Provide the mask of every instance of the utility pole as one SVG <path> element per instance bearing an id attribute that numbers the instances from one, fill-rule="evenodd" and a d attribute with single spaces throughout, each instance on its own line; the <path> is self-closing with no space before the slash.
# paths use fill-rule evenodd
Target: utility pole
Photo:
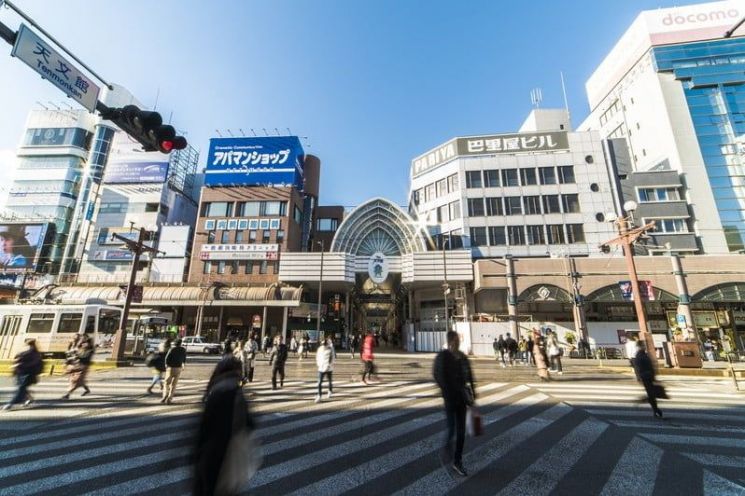
<path id="1" fill-rule="evenodd" d="M 138 264 L 142 253 L 149 253 L 156 254 L 158 250 L 144 244 L 145 239 L 147 232 L 144 228 L 140 228 L 138 238 L 136 242 L 115 233 L 112 234 L 112 238 L 118 239 L 125 243 L 128 250 L 134 253 L 132 266 L 119 328 L 116 332 L 111 358 L 119 362 L 123 359 L 126 340 L 126 327 L 134 292 Z"/>
<path id="2" fill-rule="evenodd" d="M 445 245 L 445 238 L 443 234 L 442 254 L 443 258 L 444 282 L 442 287 L 443 289 L 445 309 L 445 328 L 446 332 L 450 330 L 449 321 L 448 297 L 450 290 L 447 275 L 447 267 Z M 448 247 L 450 242 L 450 236 L 448 236 Z"/>
<path id="3" fill-rule="evenodd" d="M 325 248 L 324 239 L 318 242 L 321 248 L 320 266 L 319 281 L 318 300 L 317 327 L 317 337 L 320 345 L 321 339 L 320 331 L 321 317 L 322 291 L 323 275 L 324 253 Z"/>

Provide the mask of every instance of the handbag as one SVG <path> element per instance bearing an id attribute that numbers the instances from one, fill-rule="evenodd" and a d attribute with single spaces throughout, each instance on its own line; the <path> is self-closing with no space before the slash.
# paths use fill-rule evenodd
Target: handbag
<path id="1" fill-rule="evenodd" d="M 234 405 L 232 434 L 220 470 L 214 494 L 237 494 L 258 470 L 263 462 L 263 453 L 259 442 L 254 432 L 245 427 L 245 419 L 246 413 L 245 406 L 238 395 L 243 393 L 237 390 Z"/>
<path id="2" fill-rule="evenodd" d="M 483 435 L 483 427 L 481 414 L 475 406 L 469 406 L 467 411 L 466 424 L 467 431 L 470 436 L 475 437 Z"/>
<path id="3" fill-rule="evenodd" d="M 474 405 L 475 401 L 475 395 L 473 390 L 470 384 L 465 385 L 464 394 L 464 398 L 467 406 L 471 406 Z"/>

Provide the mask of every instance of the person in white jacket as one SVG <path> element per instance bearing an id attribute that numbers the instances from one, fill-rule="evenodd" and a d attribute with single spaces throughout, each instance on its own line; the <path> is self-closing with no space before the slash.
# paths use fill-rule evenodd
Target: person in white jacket
<path id="1" fill-rule="evenodd" d="M 315 399 L 316 404 L 321 401 L 322 391 L 322 385 L 324 376 L 328 377 L 328 389 L 327 398 L 331 398 L 333 393 L 332 376 L 333 366 L 335 359 L 335 353 L 330 339 L 325 339 L 317 350 L 316 357 L 316 361 L 318 369 L 318 393 Z"/>

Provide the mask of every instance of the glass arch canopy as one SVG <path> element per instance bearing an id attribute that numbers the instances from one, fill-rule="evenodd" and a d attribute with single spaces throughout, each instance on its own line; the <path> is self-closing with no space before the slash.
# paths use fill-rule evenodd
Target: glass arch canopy
<path id="1" fill-rule="evenodd" d="M 420 228 L 414 220 L 396 205 L 383 198 L 375 198 L 364 203 L 356 208 L 347 216 L 339 227 L 332 242 L 331 251 L 336 252 L 343 252 L 363 256 L 369 256 L 376 252 L 380 252 L 387 256 L 393 256 L 426 251 L 426 243 Z"/>

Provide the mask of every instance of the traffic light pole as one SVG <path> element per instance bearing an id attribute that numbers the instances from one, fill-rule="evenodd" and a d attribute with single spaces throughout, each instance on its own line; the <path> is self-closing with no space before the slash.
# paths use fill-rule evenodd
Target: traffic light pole
<path id="1" fill-rule="evenodd" d="M 120 361 L 123 359 L 126 340 L 126 328 L 135 287 L 137 270 L 141 254 L 146 252 L 153 253 L 158 253 L 157 249 L 144 245 L 145 237 L 147 232 L 144 228 L 140 228 L 137 241 L 136 242 L 114 233 L 112 237 L 124 242 L 129 250 L 134 253 L 132 266 L 119 328 L 116 333 L 112 353 L 111 360 Z"/>

